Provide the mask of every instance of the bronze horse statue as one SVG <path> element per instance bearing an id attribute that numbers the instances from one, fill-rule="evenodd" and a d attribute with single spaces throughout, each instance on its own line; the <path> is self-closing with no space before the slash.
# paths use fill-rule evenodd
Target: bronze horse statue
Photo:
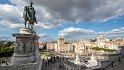
<path id="1" fill-rule="evenodd" d="M 33 3 L 31 2 L 30 6 L 25 6 L 24 8 L 23 17 L 25 21 L 25 28 L 29 28 L 29 29 L 33 30 L 34 24 L 35 22 L 37 25 L 37 21 L 35 15 L 35 10 L 32 6 Z M 26 25 L 27 23 L 28 25 L 28 27 L 26 27 Z M 27 22 L 28 20 L 28 23 Z"/>

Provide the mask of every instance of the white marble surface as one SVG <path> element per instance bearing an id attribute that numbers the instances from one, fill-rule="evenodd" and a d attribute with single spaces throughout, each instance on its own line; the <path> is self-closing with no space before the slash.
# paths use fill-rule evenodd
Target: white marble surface
<path id="1" fill-rule="evenodd" d="M 19 33 L 24 34 L 31 34 L 33 32 L 29 29 L 25 28 L 21 28 Z"/>

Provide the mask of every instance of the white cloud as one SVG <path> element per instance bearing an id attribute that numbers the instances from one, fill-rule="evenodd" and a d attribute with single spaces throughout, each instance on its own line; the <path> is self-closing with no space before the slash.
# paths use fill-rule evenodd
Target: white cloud
<path id="1" fill-rule="evenodd" d="M 110 30 L 112 31 L 105 32 L 105 34 L 120 34 L 124 33 L 124 27 L 121 27 L 121 28 Z"/>
<path id="2" fill-rule="evenodd" d="M 18 24 L 20 23 L 15 24 L 9 21 L 3 20 L 1 21 L 1 25 L 2 25 L 8 28 L 21 28 L 25 26 L 22 24 Z"/>
<path id="3" fill-rule="evenodd" d="M 47 34 L 41 33 L 42 34 L 38 34 L 40 38 L 47 38 L 49 36 Z"/>
<path id="4" fill-rule="evenodd" d="M 44 9 L 49 15 L 49 16 L 55 20 L 60 19 L 62 19 L 66 21 L 76 22 L 87 21 L 104 21 L 115 18 L 124 14 L 123 10 L 124 12 L 123 6 L 124 8 L 124 3 L 123 5 L 124 1 L 122 0 L 75 0 L 77 1 L 73 0 L 35 0 L 34 3 L 34 5 L 40 6 L 44 8 Z"/>
<path id="5" fill-rule="evenodd" d="M 0 13 L 1 11 L 0 16 L 1 14 L 0 18 L 2 18 L 0 20 L 3 21 L 10 22 L 6 24 L 11 24 L 12 22 L 13 27 L 11 26 L 9 26 L 5 24 L 4 24 L 8 29 L 10 27 L 15 28 L 20 25 L 21 27 L 20 23 L 21 24 L 25 25 L 23 24 L 24 22 L 23 18 L 22 15 L 23 17 L 23 12 L 24 6 L 25 6 L 29 5 L 29 1 L 27 4 L 24 0 L 10 0 L 11 3 L 15 5 L 4 4 L 0 4 Z M 34 5 L 36 6 L 34 6 L 36 11 L 36 15 L 38 23 L 35 27 L 38 27 L 46 29 L 52 28 L 60 25 L 60 20 L 59 19 L 55 19 L 51 14 L 52 13 L 47 12 L 46 9 L 47 8 L 43 8 L 45 7 Z"/>
<path id="6" fill-rule="evenodd" d="M 15 6 L 7 4 L 0 4 L 0 13 L 1 11 L 0 16 L 1 14 L 0 18 L 5 20 L 8 21 L 15 23 L 21 22 L 20 21 L 21 19 L 19 18 L 21 18 L 18 13 L 19 13 L 18 10 L 19 9 Z"/>
<path id="7" fill-rule="evenodd" d="M 17 7 L 13 5 L 5 4 L 0 4 L 0 13 L 1 11 L 0 16 L 1 19 L 0 20 L 0 25 L 2 25 L 6 27 L 7 28 L 15 28 L 22 27 L 22 23 L 21 25 L 22 21 L 22 19 L 19 14 L 20 13 Z"/>
<path id="8" fill-rule="evenodd" d="M 39 33 L 41 34 L 38 34 L 40 38 L 39 40 L 43 42 L 47 42 L 54 41 L 56 40 L 54 39 L 49 35 L 43 33 Z"/>
<path id="9" fill-rule="evenodd" d="M 61 25 L 63 21 L 64 22 L 71 22 L 76 23 L 85 21 L 92 22 L 106 21 L 111 19 L 116 18 L 119 16 L 122 16 L 124 13 L 124 1 L 122 0 L 34 0 L 34 5 L 36 12 L 36 16 L 39 23 L 39 24 L 35 26 L 37 26 L 42 28 L 46 28 L 47 29 L 56 27 Z M 2 18 L 12 23 L 23 23 L 22 13 L 23 11 L 24 6 L 29 5 L 29 0 L 10 0 L 11 3 L 15 5 L 1 4 L 0 5 L 0 18 Z"/>
<path id="10" fill-rule="evenodd" d="M 123 34 L 124 36 L 124 27 L 121 27 L 117 29 L 112 29 L 111 31 L 103 32 L 98 32 L 94 30 L 88 29 L 84 29 L 80 28 L 68 27 L 70 28 L 66 28 L 60 31 L 59 32 L 59 36 L 63 36 L 68 39 L 72 40 L 76 39 L 80 40 L 81 37 L 83 37 L 87 39 L 95 38 L 99 35 L 102 34 L 106 37 L 110 38 L 123 37 L 124 37 Z"/>
<path id="11" fill-rule="evenodd" d="M 120 16 L 124 15 L 124 0 L 33 0 L 34 4 L 33 5 L 36 11 L 36 15 L 38 22 L 38 24 L 34 26 L 47 29 L 56 27 L 62 25 L 63 21 L 64 23 L 68 22 L 72 22 L 76 23 L 85 21 L 92 22 L 101 22 L 106 21 L 111 19 L 116 18 L 119 16 Z M 24 6 L 29 5 L 29 1 L 31 0 L 10 0 L 11 3 L 15 5 L 4 4 L 0 4 L 0 25 L 1 25 L 7 28 L 17 28 L 24 27 L 24 21 L 22 17 L 23 10 Z M 73 37 L 85 35 L 85 36 L 89 34 L 89 33 L 93 34 L 95 32 L 96 34 L 99 33 L 94 31 L 95 30 L 87 29 L 78 28 L 68 27 L 70 28 L 66 28 L 58 33 L 60 34 L 58 35 L 63 35 L 67 37 L 71 36 Z M 102 32 L 105 34 L 115 34 L 120 33 L 121 35 L 124 31 L 124 27 L 117 29 L 113 29 L 113 30 L 106 32 Z"/>
<path id="12" fill-rule="evenodd" d="M 95 32 L 94 30 L 90 30 L 90 29 L 74 28 L 74 27 L 69 27 L 69 28 L 66 28 L 60 31 L 59 31 L 59 36 L 63 36 L 67 38 L 72 38 L 73 39 L 73 38 L 76 38 L 79 39 L 81 36 L 89 36 L 89 37 L 92 36 Z M 90 34 L 91 34 L 91 35 Z M 90 36 L 89 36 L 90 35 Z"/>
<path id="13" fill-rule="evenodd" d="M 112 38 L 120 37 L 124 37 L 124 27 L 120 27 L 120 28 L 110 30 L 112 31 L 101 32 L 97 32 L 94 34 L 100 35 L 98 34 L 102 34 L 106 37 L 111 37 L 109 38 L 114 37 Z"/>
<path id="14" fill-rule="evenodd" d="M 113 34 L 111 35 L 106 35 L 106 37 L 111 38 L 123 37 L 122 38 L 124 37 L 122 34 Z"/>
<path id="15" fill-rule="evenodd" d="M 84 29 L 80 28 L 68 27 L 70 28 L 66 28 L 63 30 L 59 32 L 62 33 L 71 33 L 75 32 L 86 33 L 93 33 L 95 31 L 88 29 Z"/>
<path id="16" fill-rule="evenodd" d="M 124 27 L 120 27 L 120 28 L 110 30 L 112 31 L 101 32 L 97 32 L 94 34 L 100 35 L 98 34 L 109 35 L 120 36 L 119 34 L 123 34 L 124 32 Z"/>

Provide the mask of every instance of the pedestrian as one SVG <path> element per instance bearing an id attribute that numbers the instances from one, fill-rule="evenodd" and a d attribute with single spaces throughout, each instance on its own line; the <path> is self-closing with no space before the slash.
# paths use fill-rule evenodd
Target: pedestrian
<path id="1" fill-rule="evenodd" d="M 61 64 L 59 67 L 60 70 L 61 66 Z"/>
<path id="2" fill-rule="evenodd" d="M 8 65 L 8 62 L 6 62 L 6 65 Z"/>
<path id="3" fill-rule="evenodd" d="M 119 62 L 121 62 L 121 59 L 119 55 Z"/>
<path id="4" fill-rule="evenodd" d="M 113 66 L 114 62 L 112 60 L 112 66 L 110 67 L 115 67 Z"/>

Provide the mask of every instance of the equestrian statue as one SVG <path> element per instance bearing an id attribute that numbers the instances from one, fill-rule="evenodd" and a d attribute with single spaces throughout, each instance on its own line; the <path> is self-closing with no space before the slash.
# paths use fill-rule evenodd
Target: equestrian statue
<path id="1" fill-rule="evenodd" d="M 24 9 L 23 13 L 23 17 L 25 21 L 24 24 L 25 22 L 25 28 L 27 28 L 33 30 L 34 24 L 35 22 L 37 25 L 37 21 L 35 15 L 36 12 L 33 6 L 32 7 L 33 2 L 30 2 L 30 6 L 25 6 Z M 27 26 L 28 23 L 28 28 Z"/>

